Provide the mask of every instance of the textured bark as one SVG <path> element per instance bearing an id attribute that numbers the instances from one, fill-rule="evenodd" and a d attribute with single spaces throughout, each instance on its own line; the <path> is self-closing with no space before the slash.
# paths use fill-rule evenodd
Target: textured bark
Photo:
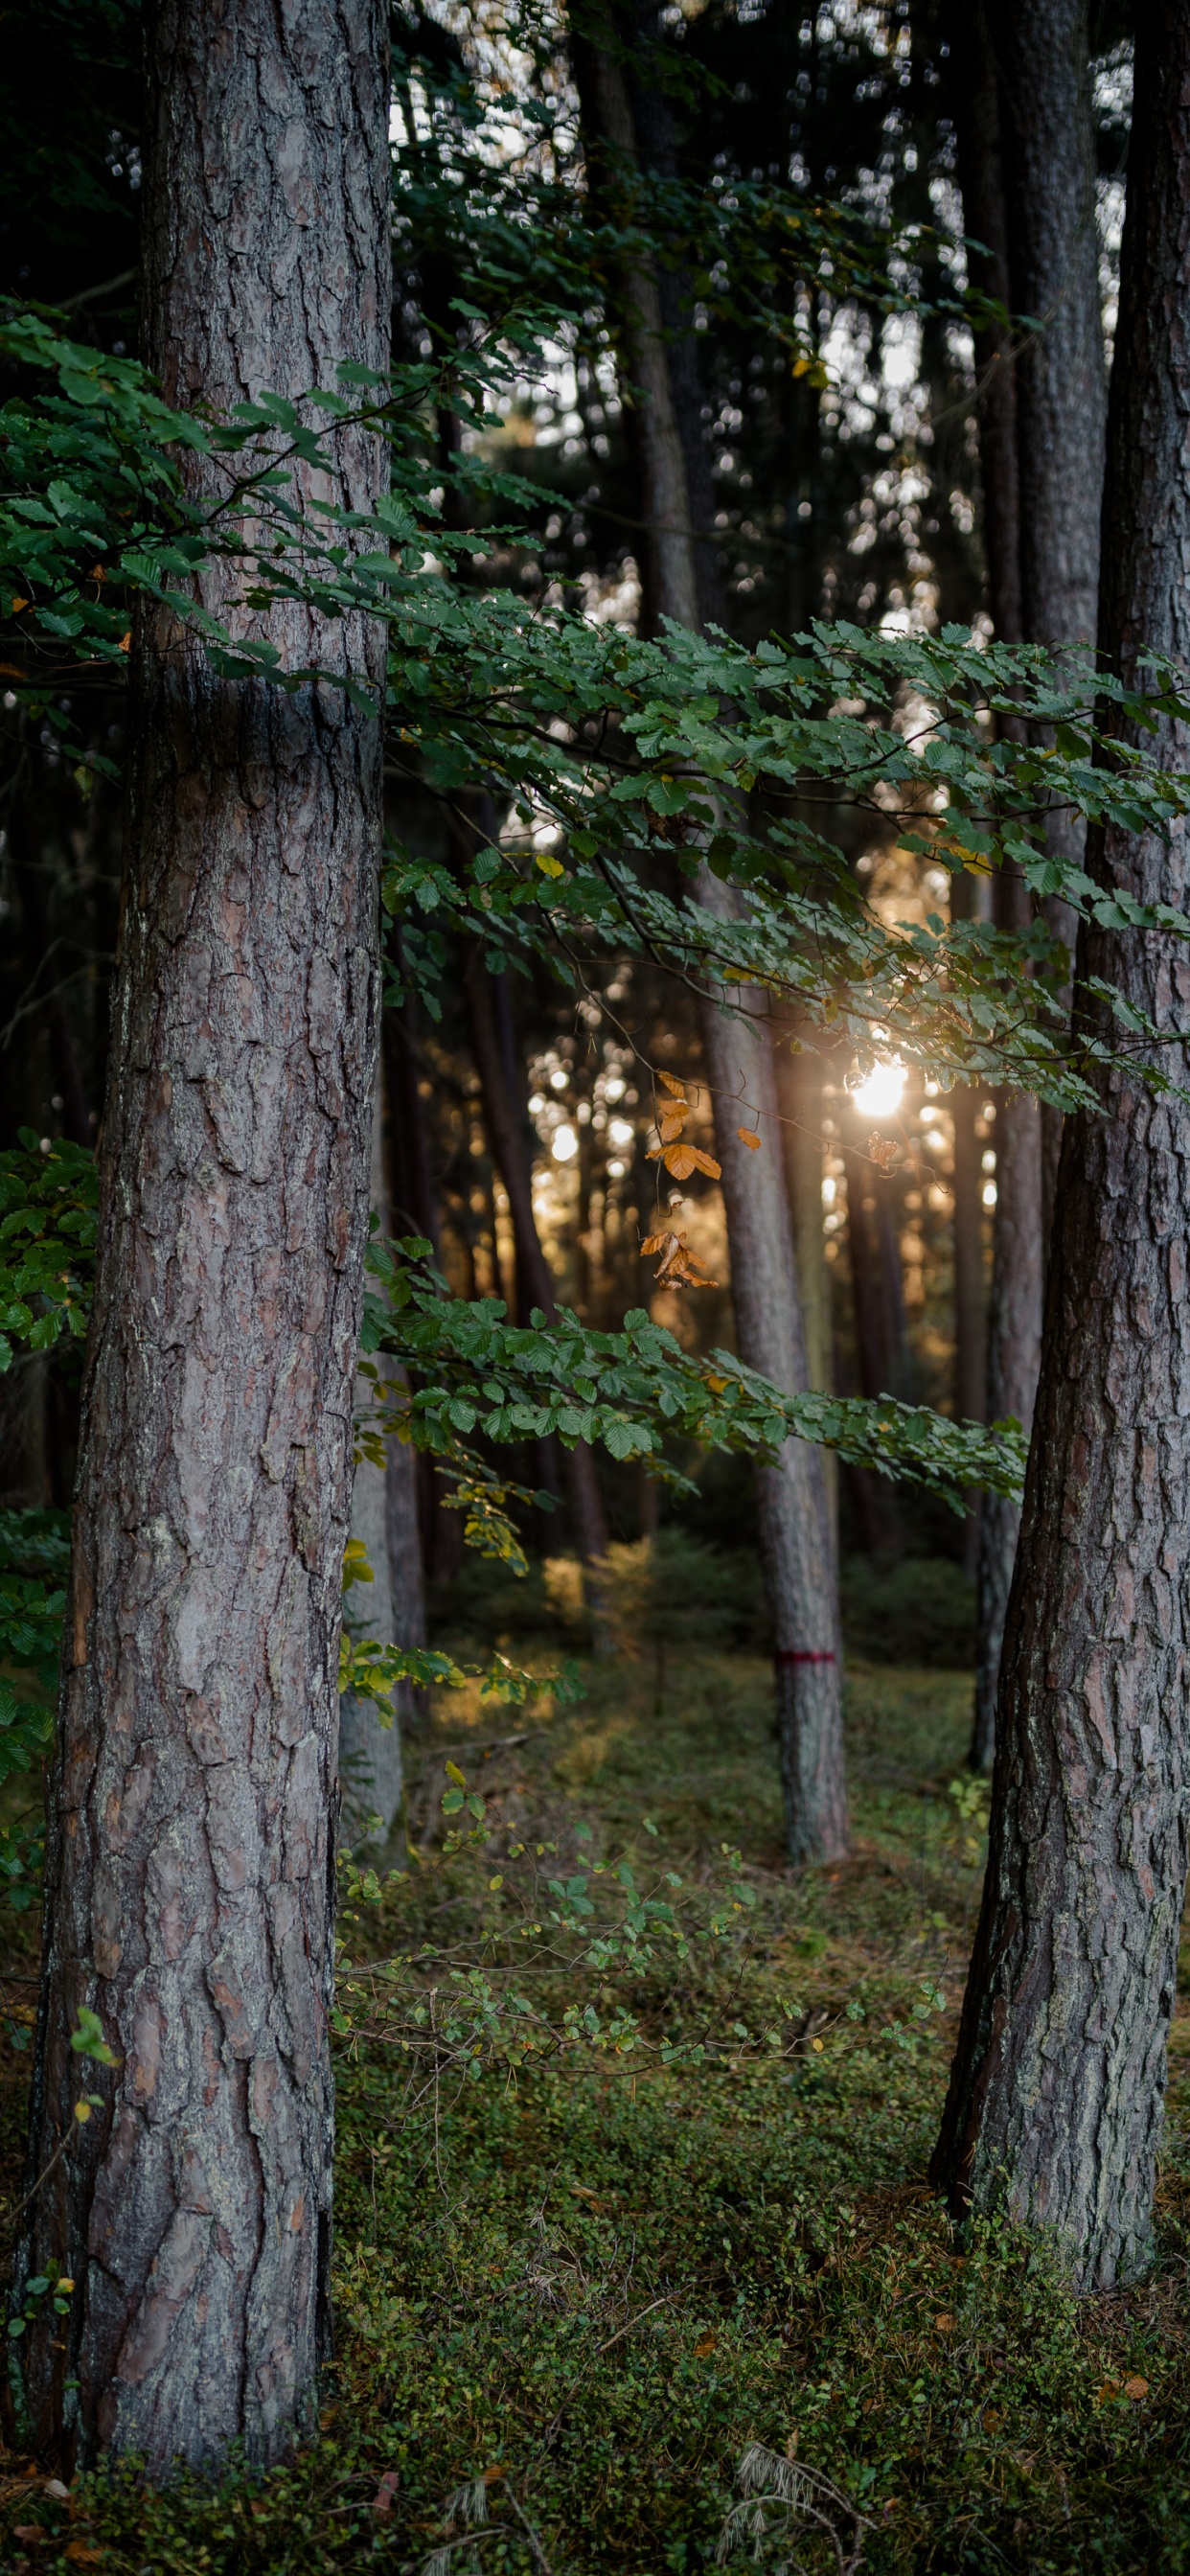
<path id="1" fill-rule="evenodd" d="M 329 2052 L 341 1557 L 350 1496 L 352 1392 L 367 1208 L 376 1011 L 374 917 L 380 807 L 380 725 L 327 682 L 291 694 L 218 678 L 176 622 L 155 611 L 139 627 L 132 664 L 130 827 L 58 1746 L 51 1788 L 45 1955 L 33 2088 L 31 2178 L 67 2149 L 32 2201 L 17 2280 L 58 2262 L 77 2282 L 67 2326 L 32 2330 L 23 2343 L 31 2441 L 62 2463 L 135 2450 L 158 2475 L 176 2458 L 212 2463 L 238 2442 L 256 2464 L 281 2458 L 315 2418 L 317 2364 L 327 2349 L 333 2107 Z M 226 407 L 268 385 L 295 396 L 346 358 L 384 365 L 388 308 L 387 30 L 376 0 L 328 0 L 294 18 L 257 1 L 159 0 L 148 29 L 144 208 L 146 353 L 171 401 Z M 357 621 L 325 626 L 295 606 L 267 617 L 284 663 L 308 660 L 380 684 L 381 640 Z M 340 435 L 333 480 L 352 508 L 370 507 L 382 477 L 380 443 L 361 432 Z M 97 2011 L 119 2066 L 86 2070 L 67 2042 L 83 2005 Z M 82 2089 L 103 2091 L 105 2109 L 76 2130 L 72 2105 Z M 238 626 L 226 574 L 205 595 Z M 195 489 L 210 491 L 217 468 L 194 462 Z"/>
<path id="2" fill-rule="evenodd" d="M 1000 70 L 1013 310 L 1041 326 L 1021 343 L 1016 367 L 1023 633 L 1026 640 L 1056 647 L 1095 642 L 1107 401 L 1095 209 L 1095 155 L 1087 0 L 1001 0 L 992 22 Z M 1050 1237 L 1062 1123 L 1061 1112 L 1045 1106 L 1042 1115 L 1045 1240 Z M 1087 838 L 1084 820 L 1057 811 L 1048 819 L 1047 840 L 1054 853 L 1081 863 Z M 1048 900 L 1047 915 L 1073 956 L 1076 916 L 1058 897 Z"/>
<path id="3" fill-rule="evenodd" d="M 1154 1101 L 1130 1072 L 1102 1077 L 1102 1114 L 1071 1117 L 1063 1142 L 1034 1434 L 1001 1676 L 990 1854 L 981 1916 L 934 2175 L 956 2207 L 1003 2202 L 1015 2219 L 1052 2235 L 1083 2288 L 1110 2289 L 1146 2263 L 1187 1857 L 1186 1606 L 1190 1559 L 1190 1329 L 1186 1299 L 1190 1223 L 1190 1114 L 1176 1098 Z M 1135 107 L 1109 438 L 1099 642 L 1106 662 L 1134 679 L 1148 645 L 1184 661 L 1190 653 L 1190 357 L 1183 323 L 1190 291 L 1190 18 L 1180 0 L 1158 0 L 1137 19 Z M 1084 979 L 1105 976 L 1170 1033 L 1186 1026 L 1190 970 L 1180 944 L 1159 935 L 1095 931 L 1081 934 L 1075 1008 L 1093 1020 L 1097 1007 Z M 1088 858 L 1101 880 L 1143 899 L 1184 906 L 1190 893 L 1190 835 L 1180 822 L 1164 836 L 1093 835 Z M 1160 757 L 1182 770 L 1190 759 L 1190 729 L 1163 727 Z M 1176 1082 L 1186 1083 L 1186 1049 L 1175 1042 L 1161 1056 Z"/>
<path id="4" fill-rule="evenodd" d="M 996 1119 L 997 1199 L 987 1350 L 987 1419 L 992 1422 L 1013 1416 L 1031 1432 L 1040 1356 L 1042 1285 L 1041 1118 L 1039 1104 L 1028 1096 L 999 1094 Z M 996 1699 L 1006 1614 L 1020 1526 L 1020 1506 L 1005 1497 L 983 1495 L 977 1586 L 977 1660 L 971 1768 L 990 1773 L 994 1751 Z"/>
<path id="5" fill-rule="evenodd" d="M 409 1706 L 409 1692 L 402 1685 L 391 1695 L 392 1723 L 384 1726 L 374 1703 L 348 1692 L 340 1700 L 339 1755 L 343 1828 L 352 1845 L 369 1839 L 387 1847 L 402 1819 L 404 1794 L 401 1718 Z M 395 1503 L 402 1525 L 405 1521 L 403 1483 L 415 1499 L 415 1451 L 394 1440 L 387 1445 L 400 1462 L 395 1478 L 389 1453 L 381 1463 L 363 1455 L 355 1464 L 349 1534 L 363 1546 L 373 1581 L 350 1588 L 344 1617 L 356 1636 L 386 1645 L 403 1639 L 390 1543 L 390 1514 Z M 371 1143 L 370 1211 L 385 1239 L 392 1234 L 386 1160 L 386 1090 L 382 1056 L 378 1063 Z M 398 1549 L 401 1576 L 421 1604 L 420 1563 Z M 374 1405 L 377 1389 L 370 1375 L 357 1377 L 356 1403 L 363 1413 Z M 367 1832 L 373 1815 L 380 1818 L 379 1833 Z"/>
<path id="6" fill-rule="evenodd" d="M 532 1169 L 524 1116 L 518 1113 L 507 1049 L 502 1043 L 491 979 L 478 950 L 471 951 L 464 971 L 472 1048 L 480 1081 L 488 1138 L 508 1196 L 516 1258 L 518 1319 L 526 1325 L 534 1307 L 553 1319 L 557 1311 L 553 1279 L 540 1241 L 532 1199 Z M 608 1553 L 606 1527 L 594 1456 L 587 1442 L 579 1442 L 573 1450 L 564 1452 L 567 1493 L 575 1540 L 584 1569 L 584 1587 L 595 1655 L 611 1653 L 613 1642 L 600 1570 Z"/>

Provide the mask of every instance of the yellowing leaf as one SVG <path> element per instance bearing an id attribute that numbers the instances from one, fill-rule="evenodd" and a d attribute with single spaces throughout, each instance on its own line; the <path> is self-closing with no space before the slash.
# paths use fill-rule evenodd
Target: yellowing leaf
<path id="1" fill-rule="evenodd" d="M 90 2120 L 92 2113 L 90 2104 L 84 2099 L 78 2099 L 74 2106 L 74 2117 L 77 2123 L 84 2125 Z"/>
<path id="2" fill-rule="evenodd" d="M 759 1150 L 761 1143 L 760 1134 L 743 1127 L 737 1127 L 736 1134 L 739 1141 L 751 1151 Z"/>
<path id="3" fill-rule="evenodd" d="M 564 867 L 562 862 L 548 852 L 538 851 L 535 855 L 535 863 L 539 871 L 551 879 L 556 879 L 564 874 Z"/>
<path id="4" fill-rule="evenodd" d="M 445 1766 L 448 1775 L 459 1787 L 465 1787 L 465 1776 L 459 1768 L 452 1762 L 448 1762 Z"/>
<path id="5" fill-rule="evenodd" d="M 11 613 L 16 614 L 24 610 L 29 604 L 28 598 L 18 596 L 11 599 Z"/>
<path id="6" fill-rule="evenodd" d="M 120 640 L 119 648 L 121 652 L 126 653 L 130 652 L 132 637 L 129 629 Z"/>

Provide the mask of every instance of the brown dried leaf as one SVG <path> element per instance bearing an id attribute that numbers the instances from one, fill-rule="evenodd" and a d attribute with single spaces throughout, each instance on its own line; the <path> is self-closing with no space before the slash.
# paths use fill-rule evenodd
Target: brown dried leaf
<path id="1" fill-rule="evenodd" d="M 680 1134 L 689 1113 L 689 1104 L 684 1101 L 680 1104 L 663 1105 L 658 1116 L 658 1131 L 663 1143 L 667 1143 Z"/>
<path id="2" fill-rule="evenodd" d="M 1123 2392 L 1125 2396 L 1136 2403 L 1149 2394 L 1149 2382 L 1139 2375 L 1131 2375 L 1124 2381 Z"/>
<path id="3" fill-rule="evenodd" d="M 759 1150 L 761 1143 L 761 1138 L 759 1134 L 744 1127 L 737 1127 L 736 1133 L 738 1140 L 750 1150 L 755 1151 Z"/>
<path id="4" fill-rule="evenodd" d="M 657 1078 L 667 1091 L 679 1098 L 684 1098 L 684 1084 L 680 1079 L 663 1070 L 658 1070 Z"/>
<path id="5" fill-rule="evenodd" d="M 697 1149 L 684 1142 L 666 1146 L 662 1155 L 664 1166 L 674 1179 L 681 1181 L 688 1179 L 697 1166 Z"/>
<path id="6" fill-rule="evenodd" d="M 714 1158 L 697 1147 L 692 1147 L 696 1168 L 712 1179 L 718 1179 L 721 1175 L 721 1166 Z"/>
<path id="7" fill-rule="evenodd" d="M 868 1139 L 868 1151 L 871 1158 L 883 1172 L 887 1172 L 895 1162 L 898 1148 L 894 1140 L 883 1137 L 876 1131 Z"/>
<path id="8" fill-rule="evenodd" d="M 708 2330 L 701 2335 L 693 2348 L 694 2356 L 699 2359 L 705 2358 L 717 2348 L 718 2337 L 716 2333 Z"/>
<path id="9" fill-rule="evenodd" d="M 665 1231 L 651 1234 L 643 1240 L 640 1246 L 640 1257 L 647 1257 L 660 1253 L 671 1238 Z"/>

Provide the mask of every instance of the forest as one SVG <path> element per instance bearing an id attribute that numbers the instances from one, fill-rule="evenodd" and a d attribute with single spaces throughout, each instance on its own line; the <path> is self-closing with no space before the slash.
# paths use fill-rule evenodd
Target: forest
<path id="1" fill-rule="evenodd" d="M 28 0 L 2 14 L 0 243 L 0 2567 L 142 2576 L 266 2576 L 382 2565 L 409 2576 L 781 2576 L 1144 2576 L 1190 2569 L 1190 1967 L 1179 1964 L 1190 1835 L 1190 1020 L 1190 109 L 1190 7 L 1171 0 L 494 0 Z"/>

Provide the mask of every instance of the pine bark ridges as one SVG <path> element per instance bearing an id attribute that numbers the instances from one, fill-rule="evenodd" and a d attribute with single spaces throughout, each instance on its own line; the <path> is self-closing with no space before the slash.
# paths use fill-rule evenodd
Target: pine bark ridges
<path id="1" fill-rule="evenodd" d="M 24 2341 L 30 2439 L 64 2463 L 135 2450 L 158 2475 L 176 2458 L 210 2463 L 239 2441 L 253 2463 L 281 2458 L 314 2415 L 317 2367 L 327 2348 L 333 2102 L 327 2029 L 333 1965 L 338 1640 L 376 1040 L 375 885 L 380 809 L 380 725 L 329 684 L 284 693 L 215 677 L 198 646 L 153 612 L 133 642 L 129 848 L 58 1752 L 51 1791 L 44 1982 L 34 2073 L 31 2179 L 70 2131 L 83 2071 L 67 2040 L 83 2006 L 97 2011 L 120 2065 L 100 2081 L 110 2105 L 79 2132 L 32 2204 L 19 2272 L 63 2264 L 77 2281 L 65 2352 L 39 2326 Z M 171 398 L 225 408 L 267 386 L 295 398 L 347 357 L 383 366 L 388 309 L 387 27 L 375 0 L 341 0 L 288 22 L 256 0 L 226 11 L 161 0 L 149 26 L 144 229 L 146 349 Z M 358 620 L 331 626 L 296 608 L 268 619 L 280 652 L 382 684 L 380 640 Z M 367 510 L 381 486 L 380 442 L 359 432 L 338 439 L 335 464 L 347 505 Z M 229 579 L 213 575 L 206 596 L 228 610 Z"/>
<path id="2" fill-rule="evenodd" d="M 1190 1249 L 1190 1115 L 1174 1095 L 1155 1100 L 1129 1071 L 1103 1078 L 1102 1114 L 1069 1118 L 1062 1148 L 1037 1409 L 1001 1678 L 989 1871 L 934 2175 L 956 2205 L 994 2206 L 1055 2238 L 1082 2287 L 1108 2289 L 1146 2264 L 1187 1858 L 1188 1780 L 1184 1722 L 1187 1578 L 1190 1573 L 1190 1339 L 1185 1289 Z M 1106 664 L 1135 679 L 1147 647 L 1187 660 L 1190 632 L 1183 569 L 1190 542 L 1190 361 L 1179 321 L 1190 285 L 1190 161 L 1184 103 L 1190 92 L 1190 19 L 1172 0 L 1138 19 L 1135 108 L 1109 431 L 1099 643 Z M 1163 936 L 1091 929 L 1080 938 L 1075 1011 L 1095 1023 L 1094 977 L 1108 980 L 1171 1035 L 1161 1063 L 1183 1084 L 1190 971 L 1181 945 Z M 1163 839 L 1093 834 L 1088 859 L 1099 879 L 1147 901 L 1184 906 L 1190 893 L 1190 845 L 1180 822 Z M 1164 726 L 1161 757 L 1181 769 L 1190 755 L 1185 729 Z"/>

